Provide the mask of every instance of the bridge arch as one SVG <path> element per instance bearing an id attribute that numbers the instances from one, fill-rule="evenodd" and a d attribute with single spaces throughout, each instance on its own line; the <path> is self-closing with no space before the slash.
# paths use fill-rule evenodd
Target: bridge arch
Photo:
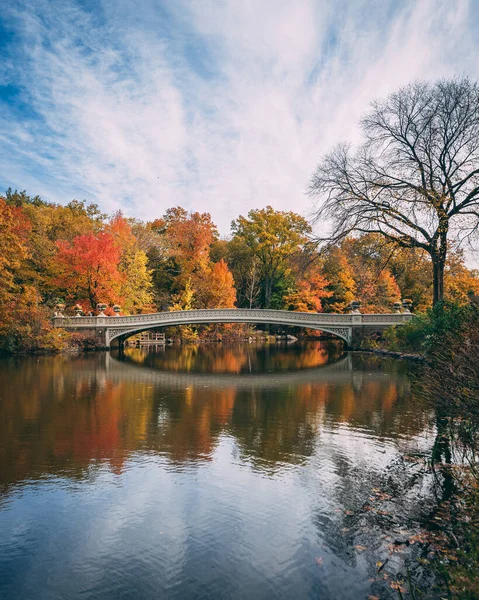
<path id="1" fill-rule="evenodd" d="M 236 323 L 243 323 L 269 325 L 290 326 L 316 330 L 331 334 L 339 338 L 347 344 L 351 343 L 351 332 L 349 327 L 339 327 L 324 325 L 319 326 L 308 323 L 288 322 L 287 319 L 267 321 L 263 319 L 260 320 L 244 319 L 227 320 L 223 319 L 213 319 L 207 317 L 201 320 L 197 318 L 189 320 L 181 319 L 171 321 L 167 323 L 162 322 L 147 324 L 142 324 L 127 330 L 111 330 L 109 337 L 110 344 L 119 338 L 127 339 L 132 336 L 149 330 L 184 325 L 208 324 L 221 323 L 219 324 Z"/>

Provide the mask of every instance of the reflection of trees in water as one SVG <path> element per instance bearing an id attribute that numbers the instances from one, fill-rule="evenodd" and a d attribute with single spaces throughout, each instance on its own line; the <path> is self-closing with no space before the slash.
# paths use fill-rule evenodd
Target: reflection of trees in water
<path id="1" fill-rule="evenodd" d="M 88 358 L 58 356 L 38 359 L 26 359 L 19 364 L 2 362 L 0 366 L 0 388 L 4 391 L 0 405 L 0 472 L 4 483 L 20 481 L 27 477 L 34 478 L 53 473 L 82 478 L 91 461 L 106 461 L 114 472 L 122 469 L 126 449 L 135 449 L 148 422 L 149 414 L 145 402 L 137 402 L 132 398 L 141 396 L 147 400 L 152 390 L 141 389 L 135 384 L 110 382 L 102 368 L 100 357 L 96 355 Z M 81 377 L 76 375 L 77 366 L 83 367 Z"/>
<path id="2" fill-rule="evenodd" d="M 145 348 L 126 348 L 124 352 L 126 359 L 137 364 L 142 364 L 171 372 L 229 373 L 236 374 L 254 372 L 295 370 L 318 367 L 339 359 L 342 353 L 342 344 L 334 342 L 317 342 L 313 344 L 297 344 L 287 347 L 283 344 L 264 345 L 242 344 L 233 345 L 203 344 L 191 344 L 167 347 L 161 352 L 152 352 Z"/>
<path id="3" fill-rule="evenodd" d="M 219 436 L 227 425 L 235 399 L 235 389 L 229 388 L 212 390 L 196 389 L 189 387 L 170 396 L 167 390 L 158 389 L 156 397 L 152 405 L 151 420 L 145 445 L 150 450 L 167 453 L 169 460 L 178 463 L 182 463 L 189 460 L 210 460 L 218 441 Z M 158 425 L 158 414 L 163 415 Z"/>
<path id="4" fill-rule="evenodd" d="M 311 378 L 297 383 L 280 382 L 274 387 L 262 387 L 258 377 L 250 386 L 237 387 L 228 378 L 228 385 L 212 387 L 196 384 L 172 386 L 158 380 L 129 377 L 130 371 L 108 371 L 103 354 L 90 356 L 61 356 L 0 363 L 0 387 L 3 391 L 0 407 L 0 481 L 6 485 L 51 474 L 84 478 L 88 468 L 100 462 L 115 472 L 121 471 L 125 461 L 133 452 L 155 452 L 176 463 L 210 459 L 223 433 L 233 437 L 243 457 L 271 470 L 281 469 L 283 463 L 296 463 L 313 454 L 317 437 L 325 425 L 332 430 L 343 423 L 347 426 L 367 428 L 380 436 L 393 432 L 411 435 L 423 430 L 425 417 L 415 408 L 406 377 L 383 374 L 371 363 L 366 371 L 362 361 L 355 358 L 352 364 L 358 369 L 343 373 L 337 382 L 333 371 L 326 378 L 324 370 L 311 371 Z M 130 367 L 136 375 L 143 367 Z"/>

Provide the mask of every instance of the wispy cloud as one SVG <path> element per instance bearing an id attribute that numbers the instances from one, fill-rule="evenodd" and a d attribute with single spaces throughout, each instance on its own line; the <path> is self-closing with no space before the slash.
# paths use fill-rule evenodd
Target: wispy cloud
<path id="1" fill-rule="evenodd" d="M 357 121 L 371 100 L 417 78 L 433 79 L 458 73 L 478 77 L 478 23 L 473 2 L 440 0 L 405 1 L 221 0 L 158 2 L 153 0 L 92 3 L 35 0 L 30 3 L 10 3 L 3 24 L 6 35 L 0 81 L 5 98 L 0 104 L 0 184 L 42 194 L 45 198 L 66 202 L 74 197 L 98 202 L 105 211 L 121 208 L 129 215 L 153 219 L 173 204 L 210 212 L 225 234 L 231 219 L 249 209 L 267 204 L 308 214 L 312 207 L 304 192 L 317 159 L 337 140 L 358 138 Z"/>

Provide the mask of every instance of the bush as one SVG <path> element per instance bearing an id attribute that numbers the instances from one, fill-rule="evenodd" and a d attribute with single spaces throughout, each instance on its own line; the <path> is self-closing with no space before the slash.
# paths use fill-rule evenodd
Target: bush
<path id="1" fill-rule="evenodd" d="M 406 324 L 399 327 L 393 327 L 384 332 L 383 338 L 387 348 L 394 351 L 420 353 L 429 356 L 433 356 L 438 347 L 443 345 L 445 339 L 451 336 L 460 336 L 462 331 L 472 319 L 474 314 L 478 310 L 472 305 L 461 305 L 457 303 L 444 301 L 422 314 L 417 315 Z"/>
<path id="2" fill-rule="evenodd" d="M 71 348 L 81 352 L 95 351 L 104 347 L 100 343 L 97 338 L 80 333 L 72 333 L 71 336 Z"/>
<path id="3" fill-rule="evenodd" d="M 63 351 L 68 349 L 71 337 L 69 333 L 62 329 L 54 329 L 47 327 L 39 329 L 32 328 L 30 324 L 21 324 L 9 330 L 7 334 L 1 337 L 0 342 L 0 352 L 12 354 L 33 353 L 54 353 Z"/>

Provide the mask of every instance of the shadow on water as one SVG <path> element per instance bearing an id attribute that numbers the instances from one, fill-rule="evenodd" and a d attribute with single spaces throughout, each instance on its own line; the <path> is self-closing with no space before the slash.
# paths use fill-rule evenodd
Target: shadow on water
<path id="1" fill-rule="evenodd" d="M 354 547 L 354 535 L 342 533 L 350 506 L 362 503 L 375 479 L 382 477 L 405 449 L 424 447 L 434 417 L 412 396 L 407 363 L 343 353 L 340 346 L 316 342 L 295 346 L 208 345 L 126 350 L 123 355 L 105 353 L 3 360 L 0 364 L 0 526 L 4 533 L 0 546 L 0 596 L 10 598 L 51 598 L 53 593 L 70 598 L 106 598 L 201 597 L 282 597 L 367 598 L 370 587 L 368 567 Z M 46 565 L 59 561 L 53 573 Z"/>

